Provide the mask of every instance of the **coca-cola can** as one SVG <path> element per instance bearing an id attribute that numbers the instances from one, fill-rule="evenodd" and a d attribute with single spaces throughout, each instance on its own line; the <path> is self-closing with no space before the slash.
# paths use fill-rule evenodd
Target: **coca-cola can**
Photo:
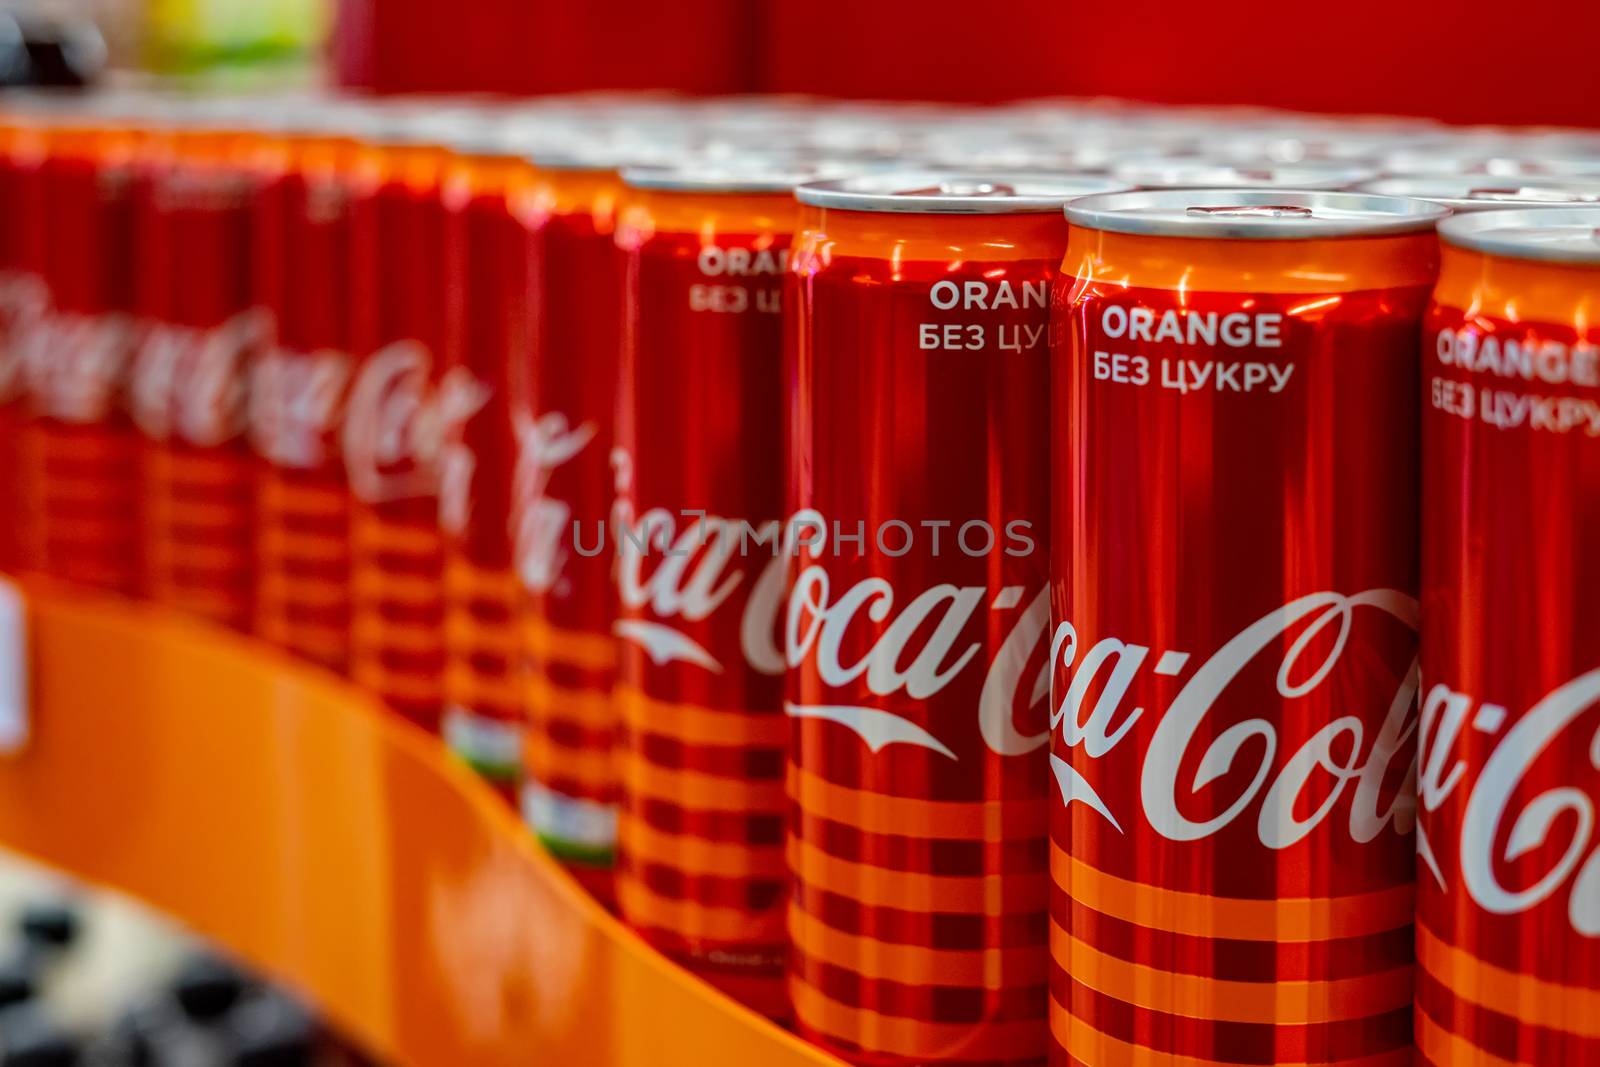
<path id="1" fill-rule="evenodd" d="M 527 166 L 499 136 L 480 134 L 456 137 L 444 187 L 445 243 L 446 343 L 440 393 L 444 423 L 438 460 L 439 521 L 445 537 L 446 670 L 444 735 L 451 748 L 514 803 L 520 780 L 524 706 L 518 678 L 517 585 L 513 568 L 511 515 L 516 445 L 508 402 L 516 365 L 526 347 L 524 324 L 527 286 L 525 235 L 513 209 Z"/>
<path id="2" fill-rule="evenodd" d="M 30 418 L 28 354 L 28 338 L 38 336 L 51 305 L 45 275 L 49 234 L 45 211 L 44 164 L 48 151 L 48 117 L 14 105 L 0 116 L 0 250 L 0 380 L 0 513 L 8 517 L 0 526 L 0 568 L 13 573 L 38 569 L 42 562 L 38 523 L 37 444 L 28 428 Z"/>
<path id="3" fill-rule="evenodd" d="M 610 462 L 618 385 L 623 256 L 613 239 L 621 186 L 618 170 L 628 153 L 607 146 L 563 156 L 551 151 L 535 152 L 529 184 L 519 198 L 518 213 L 525 228 L 530 272 L 528 349 L 518 363 L 511 409 L 517 445 L 512 520 L 528 722 L 522 810 L 545 845 L 599 896 L 610 898 L 616 834 L 616 771 L 613 756 L 617 717 L 612 695 L 615 672 L 613 561 L 601 532 L 612 507 L 614 479 Z"/>
<path id="4" fill-rule="evenodd" d="M 49 304 L 11 343 L 19 348 L 31 416 L 21 434 L 22 467 L 30 492 L 23 506 L 31 544 L 26 553 L 53 577 L 132 595 L 142 588 L 137 434 L 126 404 L 129 371 L 138 338 L 133 306 L 136 155 L 142 134 L 130 123 L 86 109 L 51 120 L 37 168 L 45 235 L 41 267 Z"/>
<path id="5" fill-rule="evenodd" d="M 1523 178 L 1498 179 L 1484 176 L 1443 175 L 1386 178 L 1364 183 L 1351 190 L 1381 195 L 1414 197 L 1449 207 L 1455 212 L 1470 212 L 1539 206 L 1569 207 L 1600 202 L 1600 178 L 1579 179 Z"/>
<path id="6" fill-rule="evenodd" d="M 811 174 L 745 154 L 739 161 L 624 170 L 629 197 L 616 234 L 626 262 L 619 412 L 613 453 L 617 498 L 610 535 L 617 558 L 617 770 L 620 795 L 616 883 L 619 912 L 644 937 L 757 1011 L 785 1015 L 786 897 L 784 764 L 789 728 L 782 709 L 784 663 L 778 614 L 787 570 L 779 546 L 783 499 L 783 280 L 799 210 L 792 188 Z"/>
<path id="7" fill-rule="evenodd" d="M 1072 234 L 1055 291 L 1051 532 L 1051 1023 L 1054 1063 L 1353 1064 L 1400 1067 L 1411 1062 L 1412 916 L 1415 895 L 1413 761 L 1416 702 L 1418 468 L 1416 340 L 1438 263 L 1434 225 L 1448 210 L 1417 200 L 1336 193 L 1201 189 L 1089 198 L 1067 205 Z"/>
<path id="8" fill-rule="evenodd" d="M 297 108 L 255 139 L 250 154 L 261 184 L 254 201 L 251 236 L 253 300 L 275 321 L 275 341 L 251 367 L 248 406 L 249 437 L 258 459 L 255 500 L 257 531 L 256 633 L 262 638 L 326 668 L 344 673 L 349 663 L 351 610 L 350 495 L 342 458 L 342 418 L 354 370 L 351 303 L 351 172 L 359 151 L 355 135 L 359 117 L 331 108 L 306 111 Z"/>
<path id="9" fill-rule="evenodd" d="M 251 278 L 251 214 L 258 180 L 244 159 L 245 137 L 216 118 L 177 113 L 148 135 L 139 157 L 134 227 L 138 269 L 134 282 L 139 337 L 130 374 L 127 406 L 143 438 L 139 454 L 146 595 L 155 601 L 240 630 L 253 626 L 255 585 L 254 462 L 245 430 L 249 366 L 272 342 L 270 315 L 255 306 Z"/>
<path id="10" fill-rule="evenodd" d="M 440 190 L 448 159 L 442 132 L 421 120 L 401 117 L 368 124 L 350 171 L 350 338 L 353 369 L 342 425 L 340 448 L 350 493 L 350 673 L 353 680 L 416 724 L 436 733 L 441 725 L 446 654 L 443 545 L 439 520 L 439 462 L 446 412 L 442 409 L 448 287 L 445 252 L 447 217 Z"/>
<path id="11" fill-rule="evenodd" d="M 1048 328 L 1051 285 L 1066 243 L 1064 201 L 1125 186 L 1105 177 L 994 173 L 887 173 L 801 186 L 796 195 L 807 209 L 791 255 L 789 309 L 794 335 L 786 349 L 789 514 L 782 529 L 791 577 L 781 621 L 787 665 L 784 709 L 792 724 L 786 780 L 791 816 L 786 848 L 791 884 L 789 988 L 796 1025 L 804 1035 L 851 1061 L 871 1065 L 1040 1063 L 1048 1045 L 1046 677 L 1048 479 L 1042 465 L 1050 440 Z"/>
<path id="12" fill-rule="evenodd" d="M 1542 208 L 1461 215 L 1440 225 L 1443 262 L 1423 341 L 1422 692 L 1419 769 L 1416 1037 L 1423 1063 L 1437 1066 L 1600 1063 L 1600 829 L 1600 627 L 1587 613 L 1600 581 L 1590 548 L 1600 536 L 1600 436 L 1600 207 Z"/>

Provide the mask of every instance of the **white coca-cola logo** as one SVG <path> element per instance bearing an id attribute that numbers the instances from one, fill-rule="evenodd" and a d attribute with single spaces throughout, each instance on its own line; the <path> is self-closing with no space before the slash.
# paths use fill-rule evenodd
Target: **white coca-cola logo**
<path id="1" fill-rule="evenodd" d="M 718 674 L 729 668 L 681 628 L 682 622 L 699 622 L 728 609 L 747 579 L 751 584 L 739 616 L 740 653 L 746 669 L 772 677 L 808 662 L 826 687 L 845 688 L 862 681 L 873 696 L 931 701 L 974 665 L 986 671 L 977 710 L 979 732 L 992 751 L 1008 756 L 1032 753 L 1048 741 L 1048 731 L 1022 733 L 1016 727 L 1016 702 L 1030 658 L 1040 650 L 1047 630 L 1048 602 L 1043 588 L 1027 599 L 1023 586 L 988 587 L 938 584 L 900 604 L 893 583 L 882 577 L 865 578 L 834 597 L 829 570 L 820 564 L 799 565 L 802 558 L 827 552 L 829 523 L 815 510 L 763 522 L 654 508 L 635 516 L 628 498 L 629 458 L 615 455 L 619 497 L 613 516 L 619 598 L 631 614 L 613 624 L 617 636 L 642 648 L 657 665 L 681 661 Z M 856 733 L 874 753 L 894 744 L 908 744 L 958 759 L 946 741 L 905 716 L 871 704 L 787 702 L 784 710 L 792 717 L 831 721 Z M 987 662 L 976 660 L 983 645 L 971 636 L 972 622 L 987 611 L 1006 615 L 1006 635 Z M 844 639 L 858 626 L 882 627 L 868 652 L 853 663 L 844 662 Z M 1041 667 L 1035 675 L 1026 706 L 1036 707 L 1048 694 L 1048 673 Z"/>
<path id="2" fill-rule="evenodd" d="M 630 499 L 631 464 L 626 453 L 616 449 L 612 457 L 618 495 L 611 522 L 616 535 L 618 595 L 623 606 L 633 614 L 614 623 L 615 635 L 642 648 L 656 665 L 684 661 L 720 675 L 726 666 L 676 624 L 676 620 L 699 623 L 716 613 L 748 578 L 742 563 L 750 554 L 751 542 L 768 545 L 767 559 L 744 607 L 740 646 L 749 669 L 768 675 L 782 674 L 784 660 L 774 641 L 789 553 L 779 551 L 777 519 L 757 527 L 713 515 L 693 514 L 680 531 L 677 514 L 655 507 L 635 517 Z M 653 559 L 656 565 L 645 574 L 646 558 Z"/>
<path id="3" fill-rule="evenodd" d="M 1202 728 L 1242 672 L 1266 649 L 1293 635 L 1275 677 L 1276 694 L 1285 701 L 1300 700 L 1319 690 L 1342 660 L 1364 615 L 1388 616 L 1414 631 L 1419 620 L 1416 600 L 1395 590 L 1377 589 L 1350 596 L 1327 591 L 1302 597 L 1254 621 L 1195 670 L 1155 725 L 1139 776 L 1139 805 L 1148 826 L 1174 841 L 1196 841 L 1223 831 L 1254 805 L 1257 838 L 1267 848 L 1284 849 L 1304 839 L 1328 819 L 1348 793 L 1347 830 L 1353 841 L 1370 842 L 1388 825 L 1401 834 L 1410 832 L 1416 814 L 1409 773 L 1386 810 L 1378 806 L 1400 755 L 1415 729 L 1417 675 L 1414 660 L 1384 709 L 1359 705 L 1326 723 L 1293 752 L 1285 752 L 1275 717 L 1246 718 L 1219 730 Z M 1147 710 L 1124 707 L 1130 688 L 1151 654 L 1151 648 L 1106 637 L 1084 650 L 1071 622 L 1062 622 L 1053 637 L 1051 658 L 1069 673 L 1050 721 L 1064 745 L 1099 761 L 1120 746 Z M 1121 832 L 1130 813 L 1114 811 L 1084 774 L 1057 753 L 1050 760 L 1065 804 L 1085 803 Z M 1207 817 L 1195 819 L 1184 813 L 1204 789 L 1232 771 L 1248 745 L 1260 755 L 1248 786 Z M 1187 652 L 1164 651 L 1151 669 L 1159 676 L 1182 677 L 1191 657 Z M 1324 797 L 1313 809 L 1301 802 L 1315 781 Z M 1216 735 L 1203 753 L 1192 753 L 1197 737 Z M 1195 767 L 1187 786 L 1179 782 L 1180 769 Z M 1374 736 L 1368 727 L 1380 711 L 1384 714 Z"/>
<path id="4" fill-rule="evenodd" d="M 0 403 L 12 401 L 25 393 L 28 377 L 25 361 L 27 336 L 38 329 L 39 322 L 49 311 L 49 290 L 37 275 L 18 272 L 2 272 L 0 276 Z"/>
<path id="5" fill-rule="evenodd" d="M 422 344 L 409 340 L 392 343 L 367 357 L 351 389 L 343 430 L 342 448 L 353 494 L 364 502 L 375 503 L 431 496 L 440 491 L 440 462 L 447 441 L 455 436 L 457 428 L 488 403 L 489 389 L 463 368 L 452 368 L 435 387 L 430 387 L 432 356 Z"/>
<path id="6" fill-rule="evenodd" d="M 463 430 L 470 419 L 484 409 L 492 396 L 492 390 L 464 367 L 457 366 L 445 371 L 435 391 L 433 403 L 425 408 L 425 417 L 419 421 L 417 431 L 420 453 L 437 455 L 437 487 L 441 527 L 449 534 L 459 535 L 465 530 L 470 514 L 471 490 L 476 461 L 471 449 L 463 440 Z"/>
<path id="7" fill-rule="evenodd" d="M 81 423 L 99 422 L 110 415 L 122 391 L 139 334 L 139 324 L 122 313 L 90 314 L 48 311 L 15 324 L 11 339 L 11 354 L 23 375 L 27 389 L 41 413 L 64 422 Z"/>
<path id="8" fill-rule="evenodd" d="M 247 371 L 252 360 L 271 342 L 272 322 L 270 314 L 259 308 L 239 313 L 216 327 L 206 329 L 161 322 L 146 322 L 130 374 L 129 401 L 134 420 L 147 435 L 160 441 L 174 436 L 196 446 L 209 447 L 227 442 L 246 430 Z"/>
<path id="9" fill-rule="evenodd" d="M 293 469 L 317 469 L 329 461 L 327 439 L 339 424 L 351 371 L 349 355 L 334 350 L 322 349 L 308 354 L 276 349 L 257 359 L 250 373 L 249 422 L 251 441 L 259 454 L 278 466 Z"/>
<path id="10" fill-rule="evenodd" d="M 548 412 L 536 417 L 520 414 L 515 419 L 517 459 L 513 476 L 512 505 L 509 520 L 516 569 L 524 587 L 538 595 L 557 591 L 570 551 L 567 540 L 572 514 L 570 504 L 549 494 L 549 482 L 555 473 L 582 453 L 595 439 L 599 429 L 592 420 L 573 426 L 565 413 Z"/>
<path id="11" fill-rule="evenodd" d="M 898 695 L 929 702 L 974 667 L 985 672 L 977 713 L 981 736 L 990 749 L 1005 756 L 1024 755 L 1047 743 L 1048 732 L 1024 734 L 1016 728 L 1017 703 L 1028 664 L 1046 636 L 1048 607 L 1043 587 L 1030 596 L 1022 585 L 997 588 L 939 583 L 903 601 L 890 581 L 874 575 L 836 592 L 827 569 L 815 563 L 801 568 L 790 592 L 784 619 L 786 662 L 791 669 L 809 663 L 825 687 L 840 688 L 863 682 L 870 693 L 885 698 Z M 957 753 L 925 726 L 880 707 L 859 703 L 785 704 L 789 716 L 830 721 L 854 731 L 875 753 L 892 744 L 912 744 L 958 760 Z M 977 660 L 983 645 L 972 637 L 972 624 L 991 613 L 999 614 L 1006 635 L 988 663 Z M 878 634 L 865 654 L 851 662 L 845 662 L 845 639 L 853 628 L 874 624 Z M 822 550 L 823 517 L 811 511 L 790 519 L 790 530 L 807 518 L 816 525 L 803 543 L 815 551 Z M 1048 695 L 1048 673 L 1041 666 L 1029 692 L 1025 709 L 1037 706 Z"/>
<path id="12" fill-rule="evenodd" d="M 1419 792 L 1424 811 L 1434 812 L 1459 791 L 1468 792 L 1459 841 L 1460 874 L 1467 893 L 1478 906 L 1493 914 L 1519 914 L 1540 905 L 1567 887 L 1567 918 L 1574 932 L 1587 937 L 1600 937 L 1600 847 L 1596 847 L 1596 801 L 1579 781 L 1563 782 L 1528 799 L 1524 784 L 1543 756 L 1559 745 L 1600 772 L 1600 727 L 1595 714 L 1600 704 L 1600 672 L 1598 668 L 1572 679 L 1532 705 L 1501 737 L 1473 783 L 1465 781 L 1467 765 L 1458 756 L 1459 743 L 1466 726 L 1489 737 L 1500 733 L 1510 718 L 1505 708 L 1437 684 L 1428 689 L 1421 716 Z M 1502 868 L 1549 845 L 1558 824 L 1568 827 L 1565 847 L 1531 884 L 1519 889 L 1506 885 Z M 1449 882 L 1425 833 L 1419 834 L 1419 854 L 1442 889 Z M 1523 800 L 1520 810 L 1512 811 L 1513 801 Z"/>

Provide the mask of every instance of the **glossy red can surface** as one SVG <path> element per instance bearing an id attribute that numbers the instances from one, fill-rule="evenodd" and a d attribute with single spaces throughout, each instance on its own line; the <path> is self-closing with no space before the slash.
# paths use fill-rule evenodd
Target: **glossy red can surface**
<path id="1" fill-rule="evenodd" d="M 447 297 L 445 388 L 440 392 L 450 412 L 440 459 L 440 521 L 445 534 L 447 626 L 446 737 L 452 748 L 514 800 L 521 766 L 522 698 L 517 678 L 516 582 L 514 577 L 510 519 L 516 450 L 508 401 L 516 362 L 525 346 L 526 250 L 522 228 L 511 207 L 523 165 L 514 159 L 465 157 L 454 166 L 446 185 L 445 282 Z"/>
<path id="2" fill-rule="evenodd" d="M 243 163 L 234 135 L 170 132 L 154 136 L 141 155 L 135 230 L 137 265 L 135 284 L 140 337 L 131 372 L 129 409 L 143 437 L 140 450 L 146 590 L 152 599 L 244 631 L 254 621 L 254 464 L 246 432 L 248 367 L 271 343 L 271 317 L 253 305 L 250 246 L 251 214 L 258 179 Z"/>
<path id="3" fill-rule="evenodd" d="M 341 450 L 351 497 L 351 677 L 425 730 L 439 730 L 444 702 L 445 628 L 442 539 L 438 519 L 438 448 L 445 431 L 440 392 L 446 316 L 445 210 L 441 199 L 444 150 L 425 146 L 391 145 L 365 148 L 352 168 L 351 235 L 351 349 L 355 362 L 342 428 Z"/>
<path id="4" fill-rule="evenodd" d="M 42 269 L 51 304 L 24 340 L 31 419 L 23 436 L 23 467 L 32 480 L 34 558 L 47 573 L 64 579 L 132 595 L 141 588 L 137 435 L 125 404 L 128 376 L 137 337 L 133 315 L 135 133 L 66 125 L 50 131 L 39 177 L 46 231 Z"/>
<path id="5" fill-rule="evenodd" d="M 1045 705 L 1049 287 L 1066 243 L 1066 227 L 1058 206 L 1032 214 L 970 216 L 810 210 L 791 257 L 794 339 L 787 364 L 790 499 L 796 560 L 783 622 L 788 663 L 785 710 L 793 721 L 786 785 L 792 812 L 786 851 L 791 873 L 789 989 L 799 1030 L 850 1061 L 873 1065 L 1042 1063 L 1046 1054 L 1047 777 Z M 802 517 L 822 521 L 826 540 L 802 531 Z"/>
<path id="6" fill-rule="evenodd" d="M 617 523 L 610 530 L 618 560 L 618 780 L 617 897 L 621 915 L 651 941 L 758 1011 L 787 1015 L 783 976 L 786 953 L 783 777 L 787 740 L 778 621 L 787 561 L 775 550 L 782 507 L 782 278 L 799 208 L 789 192 L 761 194 L 634 190 L 618 227 L 618 243 L 628 257 L 615 462 L 618 473 Z"/>
<path id="7" fill-rule="evenodd" d="M 1412 770 L 1416 689 L 1418 461 L 1415 342 L 1437 259 L 1433 234 L 1256 240 L 1115 233 L 1075 225 L 1056 290 L 1052 439 L 1051 990 L 1053 1064 L 1410 1064 L 1414 877 Z"/>
<path id="8" fill-rule="evenodd" d="M 261 637 L 323 666 L 343 673 L 348 664 L 351 613 L 350 500 L 341 453 L 341 425 L 352 374 L 350 277 L 351 249 L 349 169 L 355 147 L 344 139 L 305 136 L 264 143 L 257 164 L 263 168 L 262 187 L 256 199 L 251 238 L 255 299 L 276 321 L 276 342 L 252 367 L 249 395 L 249 434 L 258 459 L 256 493 L 257 555 L 256 630 Z"/>
<path id="9" fill-rule="evenodd" d="M 543 841 L 605 894 L 615 843 L 616 773 L 613 758 L 616 718 L 612 695 L 616 657 L 612 628 L 616 613 L 611 554 L 597 547 L 600 525 L 610 518 L 615 482 L 610 461 L 617 401 L 623 259 L 613 240 L 620 183 L 614 171 L 538 171 L 518 210 L 528 230 L 530 345 L 519 364 L 512 408 L 518 451 L 512 520 L 517 573 L 523 598 L 518 615 L 525 661 L 528 726 L 523 810 Z M 581 553 L 574 534 L 586 535 Z"/>
<path id="10" fill-rule="evenodd" d="M 1423 483 L 1423 597 L 1420 843 L 1416 1036 L 1423 1062 L 1440 1067 L 1488 1067 L 1503 1064 L 1600 1065 L 1600 865 L 1595 816 L 1600 799 L 1600 632 L 1591 613 L 1600 573 L 1592 550 L 1600 525 L 1600 266 L 1531 262 L 1444 244 L 1441 276 L 1422 341 Z"/>

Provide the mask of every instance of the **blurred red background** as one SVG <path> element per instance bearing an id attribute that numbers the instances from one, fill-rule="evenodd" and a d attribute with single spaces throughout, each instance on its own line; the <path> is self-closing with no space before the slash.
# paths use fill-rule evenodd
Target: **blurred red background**
<path id="1" fill-rule="evenodd" d="M 481 89 L 531 93 L 587 88 L 672 88 L 695 92 L 794 91 L 844 96 L 982 101 L 1051 94 L 1102 94 L 1171 102 L 1267 104 L 1312 110 L 1421 114 L 1459 122 L 1600 124 L 1600 4 L 1590 0 L 1344 0 L 1340 4 L 1302 0 L 1100 0 L 610 0 L 342 0 L 336 49 L 345 82 L 384 90 Z"/>

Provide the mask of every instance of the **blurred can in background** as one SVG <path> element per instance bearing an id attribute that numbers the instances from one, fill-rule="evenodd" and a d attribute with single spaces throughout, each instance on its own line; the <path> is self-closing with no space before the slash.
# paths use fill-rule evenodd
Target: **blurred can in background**
<path id="1" fill-rule="evenodd" d="M 272 342 L 272 318 L 253 304 L 250 239 L 257 179 L 244 158 L 249 135 L 236 131 L 238 116 L 210 115 L 194 105 L 173 109 L 140 149 L 135 228 L 138 268 L 133 281 L 141 335 L 131 371 L 129 408 L 143 437 L 140 452 L 143 539 L 147 593 L 155 601 L 246 631 L 254 624 L 254 463 L 246 432 L 248 369 Z"/>
<path id="2" fill-rule="evenodd" d="M 1061 205 L 1076 196 L 1126 187 L 1113 179 L 1046 175 L 890 173 L 800 186 L 807 221 L 792 251 L 789 444 L 790 531 L 795 570 L 784 614 L 787 716 L 793 721 L 786 787 L 792 811 L 786 849 L 791 875 L 789 988 L 799 1031 L 847 1059 L 864 1064 L 1036 1064 L 1046 1057 L 1048 775 L 1045 768 L 1046 569 L 1049 290 L 1068 237 Z"/>
<path id="3" fill-rule="evenodd" d="M 13 573 L 40 566 L 34 447 L 23 449 L 30 412 L 28 368 L 25 361 L 29 337 L 40 329 L 51 304 L 44 271 L 48 237 L 43 186 L 44 164 L 48 148 L 48 116 L 38 114 L 31 101 L 12 101 L 0 114 L 0 252 L 0 513 L 10 517 L 0 525 L 0 567 Z"/>
<path id="4" fill-rule="evenodd" d="M 515 446 L 508 400 L 516 364 L 525 349 L 524 324 L 527 282 L 525 235 L 513 211 L 513 199 L 526 166 L 502 132 L 491 128 L 464 132 L 453 141 L 454 155 L 446 180 L 445 280 L 447 304 L 445 363 L 437 403 L 440 412 L 439 521 L 445 537 L 446 667 L 444 735 L 451 748 L 513 801 L 520 780 L 523 707 L 517 676 L 517 587 L 513 570 L 511 515 Z"/>
<path id="5" fill-rule="evenodd" d="M 257 142 L 252 153 L 261 186 L 256 197 L 251 237 L 253 299 L 276 321 L 276 342 L 253 365 L 249 385 L 248 431 L 258 459 L 256 499 L 256 633 L 265 639 L 324 667 L 343 673 L 349 664 L 351 610 L 350 499 L 341 452 L 341 424 L 352 376 L 351 179 L 358 149 L 359 116 L 346 108 L 291 107 Z"/>
<path id="6" fill-rule="evenodd" d="M 1600 207 L 1544 208 L 1459 215 L 1440 224 L 1443 263 L 1423 339 L 1422 697 L 1419 775 L 1416 1043 L 1426 1064 L 1600 1064 L 1600 852 L 1596 848 L 1600 776 L 1600 632 L 1590 613 L 1600 578 L 1592 550 L 1600 525 Z"/>
<path id="7" fill-rule="evenodd" d="M 527 728 L 522 811 L 543 842 L 602 898 L 610 898 L 616 831 L 616 774 L 613 753 L 617 722 L 612 690 L 615 676 L 613 557 L 605 529 L 615 493 L 611 457 L 618 386 L 623 255 L 613 241 L 621 184 L 617 170 L 629 154 L 579 146 L 571 156 L 536 151 L 530 180 L 517 205 L 526 232 L 529 272 L 529 347 L 517 364 L 512 410 L 517 452 L 511 519 L 520 604 L 517 613 L 526 690 Z"/>
<path id="8" fill-rule="evenodd" d="M 439 731 L 444 701 L 445 634 L 442 537 L 439 526 L 438 465 L 443 432 L 440 385 L 445 354 L 448 281 L 445 248 L 448 217 L 442 199 L 442 181 L 448 161 L 442 124 L 403 114 L 373 117 L 352 169 L 350 219 L 351 352 L 355 361 L 342 427 L 341 451 L 351 496 L 351 678 L 424 729 Z"/>
<path id="9" fill-rule="evenodd" d="M 752 1008 L 772 1016 L 787 1016 L 784 829 L 787 807 L 783 784 L 788 722 L 782 711 L 783 661 L 779 615 L 788 568 L 781 544 L 783 444 L 783 280 L 799 210 L 791 190 L 806 174 L 745 155 L 742 161 L 623 171 L 629 193 L 616 233 L 626 261 L 619 407 L 614 456 L 618 496 L 609 535 L 618 558 L 617 771 L 618 778 L 617 899 L 622 917 L 652 942 Z"/>
<path id="10" fill-rule="evenodd" d="M 32 514 L 24 529 L 34 540 L 26 552 L 51 576 L 124 594 L 138 593 L 142 587 L 137 433 L 128 408 L 129 373 L 138 338 L 133 310 L 135 269 L 134 228 L 137 151 L 142 136 L 119 107 L 88 108 L 54 118 L 46 129 L 37 177 L 43 228 L 41 271 L 49 296 L 49 309 L 17 338 L 32 418 L 21 434 L 23 475 L 31 491 L 23 510 Z"/>
<path id="11" fill-rule="evenodd" d="M 1081 199 L 1066 207 L 1072 231 L 1054 302 L 1051 547 L 1052 643 L 1050 1018 L 1056 1062 L 1342 1063 L 1398 1067 L 1410 1063 L 1414 863 L 1418 480 L 1416 336 L 1438 263 L 1434 226 L 1446 209 L 1404 198 L 1266 189 L 1134 193 Z"/>

